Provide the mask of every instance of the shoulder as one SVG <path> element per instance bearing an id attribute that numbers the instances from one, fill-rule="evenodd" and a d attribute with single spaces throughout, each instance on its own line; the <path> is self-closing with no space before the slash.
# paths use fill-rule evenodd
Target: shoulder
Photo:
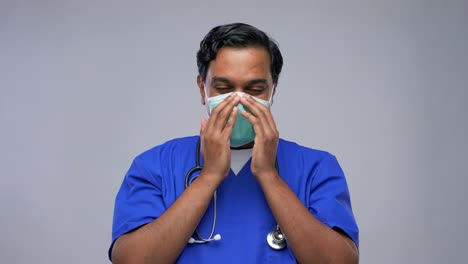
<path id="1" fill-rule="evenodd" d="M 334 155 L 327 151 L 323 150 L 316 149 L 301 145 L 295 142 L 290 141 L 280 138 L 279 141 L 279 151 L 283 152 L 289 156 L 295 156 L 300 157 L 303 159 L 313 160 L 320 161 L 328 159 L 336 159 Z"/>
<path id="2" fill-rule="evenodd" d="M 135 160 L 148 161 L 153 161 L 162 157 L 169 157 L 175 155 L 181 155 L 189 149 L 195 148 L 199 138 L 199 136 L 186 136 L 188 137 L 175 138 L 167 141 L 159 145 L 153 147 L 147 150 L 136 156 Z"/>

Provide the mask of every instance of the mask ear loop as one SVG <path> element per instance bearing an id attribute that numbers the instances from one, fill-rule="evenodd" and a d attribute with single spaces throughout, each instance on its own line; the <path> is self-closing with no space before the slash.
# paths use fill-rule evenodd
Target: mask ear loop
<path id="1" fill-rule="evenodd" d="M 210 107 L 208 101 L 208 97 L 207 92 L 206 85 L 203 81 L 203 87 L 205 95 L 205 109 L 206 107 L 205 115 L 206 119 L 209 119 L 210 114 L 211 110 L 210 112 Z"/>
<path id="2" fill-rule="evenodd" d="M 270 92 L 269 99 L 268 101 L 271 108 L 273 101 L 273 93 L 276 88 L 277 85 L 273 84 L 272 87 L 271 91 Z"/>
<path id="3" fill-rule="evenodd" d="M 208 99 L 206 88 L 206 85 L 203 81 L 203 87 L 205 95 L 205 105 L 207 103 L 207 99 Z"/>

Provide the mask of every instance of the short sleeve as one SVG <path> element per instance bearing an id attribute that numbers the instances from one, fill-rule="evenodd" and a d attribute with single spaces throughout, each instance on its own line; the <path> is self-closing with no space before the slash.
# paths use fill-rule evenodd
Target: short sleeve
<path id="1" fill-rule="evenodd" d="M 353 240 L 357 247 L 359 247 L 359 231 L 352 210 L 349 192 L 344 174 L 335 157 L 328 153 L 319 164 L 313 175 L 309 195 L 309 211 L 319 220 L 331 228 L 337 228 L 343 231 Z"/>
<path id="2" fill-rule="evenodd" d="M 159 159 L 146 155 L 146 158 L 143 154 L 135 158 L 124 178 L 123 182 L 117 195 L 115 201 L 112 232 L 112 242 L 108 252 L 110 260 L 113 246 L 117 238 L 152 221 L 161 215 L 165 211 L 165 207 L 162 196 L 162 182 L 159 172 L 161 169 Z"/>

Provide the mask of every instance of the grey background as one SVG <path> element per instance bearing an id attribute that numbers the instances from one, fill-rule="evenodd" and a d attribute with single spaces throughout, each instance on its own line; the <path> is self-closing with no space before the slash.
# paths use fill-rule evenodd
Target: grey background
<path id="1" fill-rule="evenodd" d="M 0 0 L 0 165 L 1 171 L 0 198 L 0 254 L 2 263 L 107 263 L 107 250 L 110 242 L 114 197 L 134 156 L 169 139 L 198 133 L 202 109 L 195 81 L 196 73 L 195 55 L 200 40 L 212 27 L 222 23 L 240 21 L 252 24 L 266 31 L 278 41 L 286 63 L 272 107 L 282 137 L 315 148 L 328 150 L 337 156 L 347 176 L 355 214 L 361 231 L 361 263 L 463 263 L 466 257 L 468 209 L 465 190 L 467 183 L 468 88 L 468 1 L 309 1 L 305 2 L 239 1 L 196 1 L 188 2 L 83 0 L 43 1 Z"/>

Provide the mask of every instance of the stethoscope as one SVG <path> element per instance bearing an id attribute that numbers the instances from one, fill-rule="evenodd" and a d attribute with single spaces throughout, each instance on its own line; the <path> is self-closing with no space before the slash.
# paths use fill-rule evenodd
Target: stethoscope
<path id="1" fill-rule="evenodd" d="M 213 204 L 214 208 L 213 217 L 213 222 L 210 234 L 208 238 L 203 238 L 198 231 L 198 229 L 195 229 L 194 233 L 198 239 L 191 237 L 188 242 L 189 244 L 200 243 L 206 243 L 212 241 L 216 241 L 221 240 L 221 235 L 219 234 L 214 235 L 216 223 L 217 196 L 217 192 L 215 190 L 213 197 Z M 273 249 L 278 250 L 283 250 L 286 246 L 286 238 L 280 228 L 278 224 L 276 228 L 267 234 L 266 240 L 269 246 Z M 196 166 L 189 170 L 186 175 L 185 182 L 185 190 L 190 185 L 192 181 L 196 179 L 198 175 L 191 179 L 192 175 L 197 172 L 200 172 L 203 168 L 200 164 L 200 139 L 199 139 L 196 147 L 195 156 Z M 278 163 L 276 159 L 276 167 L 278 171 Z"/>

